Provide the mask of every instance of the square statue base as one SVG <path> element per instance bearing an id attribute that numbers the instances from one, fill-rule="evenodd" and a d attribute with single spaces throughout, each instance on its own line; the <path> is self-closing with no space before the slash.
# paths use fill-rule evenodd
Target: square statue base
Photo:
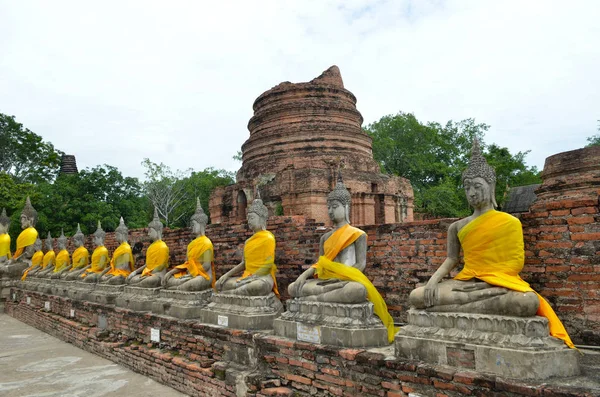
<path id="1" fill-rule="evenodd" d="M 57 281 L 48 277 L 44 277 L 42 278 L 38 278 L 37 288 L 36 291 L 47 295 L 54 295 L 54 289 L 55 291 L 54 283 Z"/>
<path id="2" fill-rule="evenodd" d="M 200 321 L 207 324 L 212 324 L 232 328 L 246 330 L 267 330 L 273 328 L 273 320 L 280 314 L 283 309 L 283 305 L 273 292 L 265 296 L 242 296 L 224 293 L 214 293 L 209 304 L 204 308 L 200 310 Z"/>
<path id="3" fill-rule="evenodd" d="M 10 289 L 14 287 L 19 287 L 21 282 L 20 279 L 4 277 L 0 279 L 0 301 L 3 301 L 8 299 L 10 294 Z"/>
<path id="4" fill-rule="evenodd" d="M 210 299 L 213 293 L 213 289 L 209 289 L 202 291 L 190 291 L 168 290 L 164 289 L 160 291 L 158 299 L 154 299 L 152 306 L 152 312 L 161 315 L 166 315 L 182 319 L 190 319 L 200 317 L 200 310 L 210 303 Z"/>
<path id="5" fill-rule="evenodd" d="M 115 302 L 115 306 L 135 311 L 142 312 L 151 311 L 154 300 L 157 298 L 162 288 L 146 288 L 131 286 L 124 286 L 123 293 L 116 297 Z"/>
<path id="6" fill-rule="evenodd" d="M 68 291 L 67 292 L 67 296 L 71 299 L 77 301 L 87 301 L 92 300 L 90 296 L 96 287 L 96 283 L 87 283 L 80 281 L 73 281 Z"/>
<path id="7" fill-rule="evenodd" d="M 93 291 L 89 293 L 89 301 L 105 305 L 114 305 L 117 297 L 122 294 L 126 285 L 124 284 L 115 285 L 103 283 L 98 283 Z"/>
<path id="8" fill-rule="evenodd" d="M 73 285 L 73 281 L 66 281 L 62 279 L 51 279 L 50 282 L 51 287 L 50 290 L 52 295 L 64 297 L 68 297 L 69 291 Z"/>
<path id="9" fill-rule="evenodd" d="M 379 347 L 389 345 L 387 329 L 383 325 L 381 321 L 373 312 L 373 304 L 369 302 L 358 304 L 347 304 L 306 301 L 295 298 L 287 301 L 288 310 L 273 322 L 274 334 L 295 340 L 344 347 Z"/>
<path id="10" fill-rule="evenodd" d="M 462 313 L 430 312 L 411 309 L 408 313 L 408 325 L 401 328 L 395 338 L 395 352 L 398 357 L 421 360 L 429 363 L 447 365 L 519 379 L 546 379 L 552 377 L 564 377 L 575 376 L 580 374 L 578 351 L 568 348 L 562 340 L 549 336 L 548 319 L 539 316 L 531 317 L 515 317 Z"/>

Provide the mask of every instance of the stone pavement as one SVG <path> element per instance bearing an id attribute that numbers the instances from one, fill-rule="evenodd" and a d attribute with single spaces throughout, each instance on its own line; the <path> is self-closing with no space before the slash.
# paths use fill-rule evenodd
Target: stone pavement
<path id="1" fill-rule="evenodd" d="M 185 395 L 118 365 L 68 344 L 14 319 L 0 311 L 0 395 L 4 397 L 79 397 L 124 396 L 133 397 L 150 396 L 173 397 Z"/>

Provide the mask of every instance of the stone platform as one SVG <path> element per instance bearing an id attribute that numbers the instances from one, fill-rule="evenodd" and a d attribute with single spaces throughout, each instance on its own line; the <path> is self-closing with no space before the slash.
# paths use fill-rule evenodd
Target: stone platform
<path id="1" fill-rule="evenodd" d="M 287 303 L 287 311 L 273 322 L 273 327 L 276 335 L 282 336 L 295 340 L 344 347 L 379 347 L 388 345 L 387 330 L 373 311 L 373 304 L 369 302 L 361 304 L 344 304 L 304 301 L 297 299 L 289 299 Z"/>
<path id="2" fill-rule="evenodd" d="M 117 297 L 122 294 L 126 285 L 124 284 L 118 285 L 114 285 L 102 283 L 98 283 L 93 291 L 89 293 L 89 300 L 93 302 L 105 305 L 114 305 Z"/>
<path id="3" fill-rule="evenodd" d="M 199 318 L 201 322 L 208 324 L 218 325 L 230 328 L 246 330 L 265 330 L 273 328 L 273 320 L 280 314 L 283 309 L 283 305 L 273 292 L 265 296 L 242 296 L 224 293 L 214 293 L 209 304 L 205 308 L 201 309 Z"/>
<path id="4" fill-rule="evenodd" d="M 198 318 L 200 315 L 200 310 L 210 303 L 210 299 L 213 293 L 212 289 L 194 292 L 162 289 L 159 294 L 159 297 L 155 299 L 152 305 L 152 312 L 156 314 L 166 315 L 182 319 Z"/>
<path id="5" fill-rule="evenodd" d="M 91 300 L 91 293 L 95 290 L 97 283 L 86 283 L 82 281 L 73 281 L 70 285 L 70 290 L 66 291 L 67 295 L 70 299 L 83 301 L 86 300 Z"/>
<path id="6" fill-rule="evenodd" d="M 125 286 L 122 293 L 115 298 L 115 306 L 139 312 L 151 311 L 152 309 L 153 303 L 158 296 L 162 288 L 146 288 L 131 286 Z"/>
<path id="7" fill-rule="evenodd" d="M 437 313 L 411 309 L 408 313 L 408 325 L 401 328 L 395 338 L 395 349 L 397 357 L 422 360 L 429 363 L 446 365 L 520 379 L 546 379 L 552 377 L 564 377 L 575 376 L 580 373 L 578 351 L 567 347 L 562 341 L 549 335 L 548 322 L 546 318 L 537 316 L 524 318 L 516 317 L 461 313 Z"/>

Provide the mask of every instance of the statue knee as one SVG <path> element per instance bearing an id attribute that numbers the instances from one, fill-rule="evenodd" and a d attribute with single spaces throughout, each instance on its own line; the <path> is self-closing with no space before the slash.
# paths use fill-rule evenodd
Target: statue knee
<path id="1" fill-rule="evenodd" d="M 425 307 L 424 302 L 424 287 L 419 287 L 411 291 L 411 292 L 408 299 L 409 305 L 410 307 L 414 307 L 415 308 L 420 309 Z"/>
<path id="2" fill-rule="evenodd" d="M 358 303 L 363 302 L 367 300 L 367 291 L 365 287 L 361 284 L 356 282 L 351 282 L 345 286 L 345 295 L 349 301 L 348 303 Z"/>

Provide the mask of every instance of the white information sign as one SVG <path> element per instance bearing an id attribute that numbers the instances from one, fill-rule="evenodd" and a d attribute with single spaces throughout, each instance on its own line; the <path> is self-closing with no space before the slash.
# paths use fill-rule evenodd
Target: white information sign
<path id="1" fill-rule="evenodd" d="M 218 315 L 217 319 L 218 325 L 227 327 L 228 325 L 228 317 L 226 316 Z"/>
<path id="2" fill-rule="evenodd" d="M 70 309 L 70 317 L 75 317 L 75 313 L 74 309 Z"/>
<path id="3" fill-rule="evenodd" d="M 152 342 L 160 342 L 160 329 L 151 328 L 150 331 L 150 338 Z"/>
<path id="4" fill-rule="evenodd" d="M 13 301 L 16 301 L 16 293 L 13 293 L 12 297 Z"/>
<path id="5" fill-rule="evenodd" d="M 50 302 L 48 301 L 46 301 L 44 305 L 45 309 L 45 310 L 49 311 L 50 309 Z"/>
<path id="6" fill-rule="evenodd" d="M 27 297 L 26 300 L 26 302 L 29 306 L 31 303 L 31 297 Z"/>
<path id="7" fill-rule="evenodd" d="M 311 326 L 299 323 L 295 323 L 297 324 L 297 340 L 306 342 L 317 343 L 321 344 L 321 330 L 319 326 Z"/>

